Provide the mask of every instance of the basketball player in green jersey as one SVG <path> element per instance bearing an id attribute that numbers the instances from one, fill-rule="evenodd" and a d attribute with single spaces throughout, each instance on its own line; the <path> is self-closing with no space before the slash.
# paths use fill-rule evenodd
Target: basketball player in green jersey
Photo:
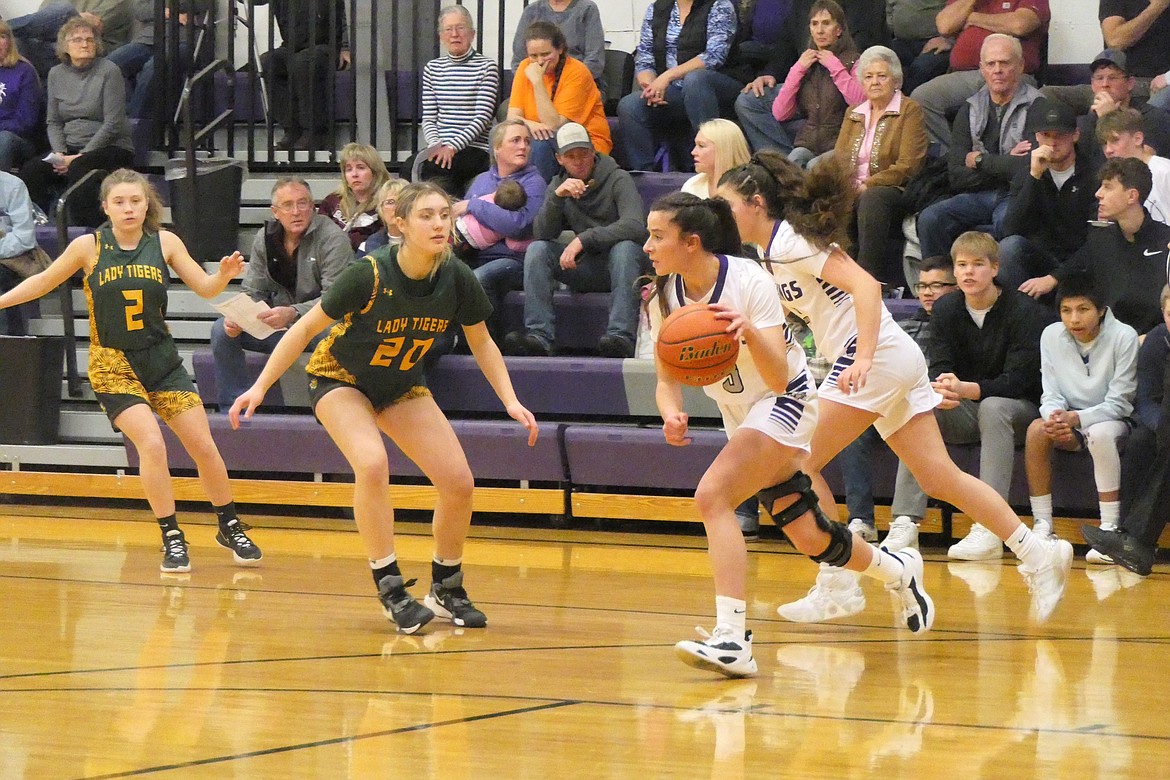
<path id="1" fill-rule="evenodd" d="M 164 443 L 155 413 L 170 426 L 197 465 L 199 476 L 218 517 L 217 543 L 231 551 L 237 564 L 257 564 L 263 553 L 247 536 L 236 512 L 225 466 L 212 438 L 203 405 L 179 356 L 165 320 L 171 269 L 202 298 L 211 298 L 222 292 L 230 280 L 243 271 L 244 261 L 239 252 L 221 259 L 217 273 L 208 276 L 174 233 L 160 229 L 161 204 L 152 186 L 137 172 L 121 168 L 105 178 L 101 188 L 102 207 L 110 221 L 93 233 L 76 238 L 50 267 L 0 297 L 0 309 L 39 298 L 58 287 L 77 271 L 82 271 L 90 318 L 89 377 L 93 391 L 115 428 L 122 431 L 139 451 L 142 488 L 163 532 L 163 572 L 188 572 L 190 565 L 187 542 L 175 519 L 175 502 Z"/>
<path id="2" fill-rule="evenodd" d="M 492 307 L 470 268 L 451 258 L 449 240 L 453 224 L 447 194 L 431 183 L 406 186 L 397 197 L 395 221 L 404 238 L 400 245 L 380 248 L 348 267 L 314 307 L 294 324 L 282 338 L 253 386 L 236 400 L 228 414 L 236 427 L 241 413 L 249 419 L 273 383 L 292 365 L 314 335 L 332 327 L 314 351 L 307 368 L 315 414 L 351 465 L 355 474 L 354 517 L 367 552 L 385 615 L 404 633 L 414 633 L 437 615 L 463 627 L 484 627 L 487 617 L 471 603 L 463 586 L 462 554 L 472 512 L 473 478 L 458 439 L 424 384 L 423 359 L 440 335 L 459 325 L 482 372 L 511 416 L 528 429 L 530 446 L 536 442 L 538 427 L 533 415 L 517 400 L 504 362 L 484 323 Z M 421 605 L 412 597 L 397 562 L 394 544 L 393 513 L 388 490 L 389 470 L 382 432 L 419 466 L 438 491 L 433 522 L 435 542 L 431 589 Z"/>

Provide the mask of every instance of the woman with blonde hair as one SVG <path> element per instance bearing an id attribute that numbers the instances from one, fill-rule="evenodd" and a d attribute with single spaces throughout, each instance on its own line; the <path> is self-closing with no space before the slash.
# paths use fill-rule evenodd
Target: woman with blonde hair
<path id="1" fill-rule="evenodd" d="M 389 245 L 397 245 L 401 243 L 403 238 L 395 220 L 398 196 L 409 182 L 399 178 L 390 178 L 379 188 L 375 203 L 378 215 L 381 221 L 381 228 L 367 239 L 359 249 L 359 254 L 369 253 L 379 248 Z"/>
<path id="2" fill-rule="evenodd" d="M 696 175 L 687 180 L 680 191 L 705 199 L 714 197 L 721 177 L 726 171 L 747 163 L 750 158 L 747 142 L 741 129 L 737 124 L 726 119 L 718 118 L 701 123 L 695 137 L 695 143 L 692 153 Z"/>
<path id="3" fill-rule="evenodd" d="M 165 445 L 156 415 L 171 428 L 197 466 L 198 475 L 219 520 L 215 542 L 232 551 L 235 562 L 243 565 L 256 564 L 262 557 L 260 549 L 244 534 L 246 529 L 237 516 L 226 468 L 211 436 L 203 404 L 182 361 L 166 323 L 167 292 L 173 272 L 203 299 L 215 298 L 244 270 L 244 259 L 238 251 L 221 259 L 217 272 L 210 275 L 191 257 L 179 236 L 159 228 L 162 207 L 156 192 L 140 173 L 119 168 L 101 183 L 101 206 L 110 221 L 96 231 L 74 239 L 48 269 L 29 278 L 0 297 L 0 309 L 43 297 L 81 270 L 89 309 L 89 378 L 93 391 L 112 424 L 132 442 L 139 454 L 141 487 L 160 527 L 163 541 L 162 572 L 186 572 L 191 569 L 186 540 L 176 521 L 175 504 Z"/>
<path id="4" fill-rule="evenodd" d="M 38 131 L 42 93 L 40 80 L 33 66 L 20 54 L 17 43 L 7 22 L 0 20 L 0 84 L 4 85 L 3 100 L 0 104 L 0 171 L 8 171 L 35 155 L 36 150 L 34 140 Z"/>
<path id="5" fill-rule="evenodd" d="M 382 225 L 377 202 L 379 190 L 391 178 L 376 148 L 365 144 L 349 143 L 339 152 L 339 165 L 342 175 L 341 183 L 337 190 L 322 200 L 318 207 L 318 212 L 334 221 L 349 236 L 353 249 L 357 252 L 365 240 L 378 231 Z"/>
<path id="6" fill-rule="evenodd" d="M 462 557 L 472 512 L 473 477 L 457 437 L 425 385 L 424 362 L 439 336 L 458 327 L 486 378 L 510 416 L 529 430 L 529 445 L 535 444 L 538 428 L 534 417 L 517 399 L 504 362 L 484 323 L 492 307 L 470 268 L 451 258 L 452 213 L 448 195 L 434 184 L 424 182 L 406 186 L 396 199 L 395 222 L 403 237 L 401 244 L 385 247 L 351 264 L 306 315 L 298 319 L 281 339 L 254 385 L 237 399 L 228 413 L 235 428 L 242 412 L 249 419 L 273 383 L 292 365 L 314 336 L 330 328 L 307 365 L 311 398 L 316 416 L 352 466 L 354 474 L 354 518 L 366 551 L 383 612 L 403 633 L 412 634 L 438 615 L 463 628 L 486 627 L 487 617 L 471 602 L 463 585 Z M 420 467 L 437 491 L 433 522 L 435 553 L 431 568 L 432 584 L 423 606 L 414 599 L 396 560 L 393 512 L 388 487 L 390 473 L 383 433 Z"/>

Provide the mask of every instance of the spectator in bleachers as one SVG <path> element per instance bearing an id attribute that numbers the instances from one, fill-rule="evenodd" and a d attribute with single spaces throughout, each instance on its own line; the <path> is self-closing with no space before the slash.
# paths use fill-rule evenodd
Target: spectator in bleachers
<path id="1" fill-rule="evenodd" d="M 775 98 L 772 108 L 772 116 L 782 127 L 799 115 L 805 122 L 792 138 L 789 159 L 801 167 L 809 167 L 819 157 L 832 151 L 840 132 L 848 107 L 862 102 L 867 97 L 858 80 L 855 67 L 858 57 L 842 8 L 835 0 L 816 0 L 810 9 L 809 22 L 809 45 L 789 71 Z"/>
<path id="2" fill-rule="evenodd" d="M 954 121 L 948 153 L 948 180 L 953 195 L 924 209 L 918 216 L 917 227 L 923 257 L 945 254 L 957 236 L 965 231 L 990 225 L 992 234 L 1001 234 L 1000 228 L 1008 203 L 1008 195 L 1013 177 L 1027 168 L 1032 145 L 1026 130 L 1030 105 L 1041 95 L 1036 88 L 1022 81 L 1024 61 L 1020 42 L 1011 36 L 994 34 L 984 39 L 980 70 L 985 84 L 962 105 Z"/>
<path id="3" fill-rule="evenodd" d="M 602 97 L 595 81 L 583 63 L 568 54 L 568 46 L 563 33 L 552 23 L 535 21 L 524 33 L 528 56 L 522 61 L 514 79 L 508 107 L 508 118 L 520 118 L 526 122 L 533 136 L 531 161 L 548 181 L 558 172 L 556 157 L 555 133 L 562 126 L 573 121 L 587 128 L 595 148 L 602 154 L 609 154 L 613 147 Z"/>
<path id="4" fill-rule="evenodd" d="M 156 53 L 163 54 L 166 41 L 155 42 L 155 20 L 156 0 L 135 0 L 134 16 L 138 23 L 138 32 L 131 41 L 109 52 L 108 58 L 120 68 L 127 83 L 127 114 L 133 118 L 147 118 L 155 114 L 164 115 L 168 112 L 155 112 L 152 103 L 155 97 L 154 77 L 156 68 Z M 176 82 L 174 91 L 176 96 L 181 86 L 179 80 L 185 73 L 184 65 L 190 54 L 188 45 L 189 25 L 200 23 L 195 15 L 201 16 L 207 9 L 208 0 L 181 0 L 177 3 L 178 55 L 170 58 L 169 71 Z M 166 18 L 170 19 L 172 8 L 169 4 L 165 10 Z"/>
<path id="5" fill-rule="evenodd" d="M 1123 109 L 1110 114 L 1097 123 L 1097 140 L 1106 159 L 1134 157 L 1146 163 L 1151 173 L 1151 191 L 1144 204 L 1151 217 L 1159 222 L 1170 223 L 1170 159 L 1155 154 L 1153 149 L 1144 143 L 1144 122 L 1140 113 L 1133 109 Z"/>
<path id="6" fill-rule="evenodd" d="M 1002 224 L 1003 238 L 1000 242 L 1000 264 L 999 281 L 1007 289 L 1018 289 L 1037 299 L 1052 291 L 1041 279 L 1064 262 L 1084 244 L 1088 228 L 1088 221 L 1096 216 L 1096 167 L 1087 156 L 1079 152 L 1076 118 L 1071 108 L 1060 101 L 1041 98 L 1032 104 L 1030 125 L 1035 132 L 1036 145 L 1030 153 L 1028 170 L 1019 172 L 1014 178 Z"/>
<path id="7" fill-rule="evenodd" d="M 1096 139 L 1096 127 L 1101 118 L 1116 111 L 1131 108 L 1138 110 L 1142 117 L 1145 143 L 1154 148 L 1155 153 L 1170 154 L 1170 114 L 1149 104 L 1145 98 L 1137 98 L 1132 95 L 1136 79 L 1128 73 L 1127 56 L 1118 50 L 1106 50 L 1097 55 L 1091 65 L 1092 77 L 1090 88 L 1093 96 L 1091 106 L 1078 120 L 1077 125 L 1080 131 L 1079 145 L 1098 167 L 1105 160 Z"/>
<path id="8" fill-rule="evenodd" d="M 683 184 L 681 191 L 706 199 L 715 196 L 719 180 L 726 171 L 747 163 L 751 159 L 746 140 L 738 125 L 727 119 L 712 119 L 702 124 L 696 134 L 692 156 L 696 173 Z"/>
<path id="9" fill-rule="evenodd" d="M 945 4 L 945 0 L 886 0 L 887 22 L 891 37 L 890 46 L 897 54 L 905 74 L 903 89 L 907 96 L 920 85 L 947 72 L 949 65 L 949 54 L 954 40 L 939 34 L 935 19 Z"/>
<path id="10" fill-rule="evenodd" d="M 1115 158 L 1107 161 L 1099 173 L 1100 186 L 1096 193 L 1100 226 L 1091 226 L 1084 244 L 1068 261 L 1040 280 L 1051 289 L 1071 272 L 1088 271 L 1104 295 L 1103 301 L 1117 318 L 1141 333 L 1147 332 L 1161 320 L 1157 292 L 1164 284 L 1167 274 L 1167 246 L 1170 241 L 1170 225 L 1152 219 L 1143 205 L 1149 197 L 1152 179 L 1149 167 L 1138 158 Z"/>
<path id="11" fill-rule="evenodd" d="M 1008 35 L 1020 42 L 1021 77 L 1034 86 L 1034 77 L 1041 65 L 1041 52 L 1050 18 L 1049 0 L 947 0 L 947 5 L 936 16 L 936 25 L 940 35 L 956 38 L 950 53 L 950 71 L 931 80 L 914 90 L 911 96 L 920 103 L 925 113 L 927 131 L 931 141 L 939 145 L 944 153 L 951 142 L 949 119 L 984 83 L 983 43 L 992 35 Z"/>
<path id="12" fill-rule="evenodd" d="M 271 205 L 273 216 L 255 235 L 241 290 L 253 300 L 265 303 L 269 308 L 257 315 L 258 321 L 276 331 L 264 338 L 254 337 L 233 320 L 221 317 L 213 324 L 210 339 L 214 362 L 219 406 L 223 412 L 250 386 L 244 352 L 249 351 L 270 354 L 287 328 L 312 308 L 355 257 L 347 235 L 329 218 L 315 212 L 312 194 L 307 183 L 299 177 L 284 176 L 273 185 Z"/>
<path id="13" fill-rule="evenodd" d="M 1052 465 L 1051 458 L 1053 449 L 1090 452 L 1099 501 L 1101 530 L 1115 530 L 1119 521 L 1120 456 L 1119 445 L 1127 437 L 1136 386 L 1136 371 L 1139 341 L 1135 329 L 1117 320 L 1104 304 L 1099 290 L 1087 274 L 1066 275 L 1056 292 L 1061 322 L 1049 325 L 1042 334 L 1040 344 L 1042 383 L 1040 418 L 1031 422 L 1026 435 L 1025 459 L 1034 532 L 1044 537 L 1053 535 Z M 1089 563 L 1113 563 L 1091 553 L 1085 557 Z"/>
<path id="14" fill-rule="evenodd" d="M 788 154 L 792 148 L 792 139 L 800 129 L 803 119 L 797 118 L 778 126 L 772 114 L 772 107 L 784 79 L 801 54 L 808 49 L 810 9 L 816 0 L 775 0 L 782 7 L 776 21 L 780 28 L 768 53 L 766 63 L 755 78 L 750 80 L 735 100 L 735 112 L 753 151 L 769 148 Z M 844 5 L 846 23 L 858 51 L 873 45 L 884 45 L 888 43 L 885 27 L 885 0 L 852 0 Z"/>
<path id="15" fill-rule="evenodd" d="M 61 27 L 71 19 L 79 16 L 89 22 L 98 33 L 102 51 L 110 52 L 130 41 L 133 23 L 132 0 L 43 0 L 37 12 L 10 19 L 9 24 L 25 55 L 43 80 L 58 60 L 57 43 Z"/>
<path id="16" fill-rule="evenodd" d="M 1054 319 L 1052 312 L 1018 291 L 997 284 L 998 248 L 994 239 L 987 233 L 967 232 L 955 241 L 951 253 L 959 293 L 944 296 L 935 303 L 930 325 L 930 370 L 935 390 L 944 396 L 935 415 L 947 443 L 980 443 L 979 478 L 1007 501 L 1013 472 L 1015 445 L 1022 444 L 1028 426 L 1037 416 L 1041 390 L 1039 342 L 1041 332 Z M 991 531 L 975 523 L 966 537 L 951 547 L 947 556 L 961 560 L 999 559 L 1002 555 L 1002 543 Z M 923 517 L 927 499 L 908 470 L 899 464 L 894 501 L 907 516 Z"/>
<path id="17" fill-rule="evenodd" d="M 48 267 L 49 257 L 37 246 L 31 199 L 24 184 L 20 179 L 4 170 L 0 170 L 0 293 L 9 291 L 25 278 Z M 25 335 L 27 331 L 25 320 L 20 308 L 0 309 L 0 335 Z"/>
<path id="18" fill-rule="evenodd" d="M 284 135 L 275 147 L 282 150 L 316 150 L 332 145 L 332 139 L 326 138 L 332 107 L 325 105 L 331 92 L 326 80 L 334 78 L 334 70 L 347 70 L 351 61 L 349 46 L 345 0 L 271 0 L 272 12 L 282 39 L 282 45 L 260 55 L 260 61 L 268 91 L 269 107 L 275 121 L 284 128 Z M 259 6 L 270 0 L 250 0 Z"/>
<path id="19" fill-rule="evenodd" d="M 641 245 L 646 238 L 645 215 L 642 200 L 629 173 L 619 168 L 612 158 L 597 152 L 586 129 L 577 123 L 566 123 L 557 132 L 557 159 L 565 171 L 550 182 L 532 231 L 535 241 L 527 249 L 524 266 L 525 330 L 508 333 L 503 348 L 508 355 L 550 356 L 556 343 L 553 293 L 559 281 L 578 292 L 610 292 L 612 296 L 607 330 L 597 345 L 602 357 L 633 358 L 640 300 L 637 279 L 645 273 L 649 264 Z M 558 240 L 565 230 L 575 234 L 567 246 Z"/>
<path id="20" fill-rule="evenodd" d="M 731 0 L 655 0 L 647 9 L 640 31 L 635 60 L 635 90 L 621 99 L 618 108 L 618 132 L 627 167 L 632 170 L 650 170 L 654 164 L 658 142 L 664 139 L 677 144 L 682 137 L 690 138 L 706 120 L 730 115 L 743 84 L 720 70 L 730 62 L 738 26 L 737 12 Z"/>
<path id="21" fill-rule="evenodd" d="M 584 64 L 603 93 L 604 89 L 603 73 L 605 66 L 605 32 L 601 21 L 599 9 L 594 0 L 537 0 L 525 6 L 516 29 L 512 47 L 513 53 L 510 68 L 519 76 L 521 72 L 521 62 L 529 55 L 525 33 L 533 23 L 540 21 L 552 24 L 562 32 L 567 43 L 567 54 Z"/>
<path id="22" fill-rule="evenodd" d="M 393 178 L 387 180 L 379 189 L 376 197 L 377 209 L 381 225 L 380 229 L 368 238 L 359 250 L 359 254 L 367 254 L 380 247 L 390 245 L 399 245 L 402 241 L 402 233 L 394 219 L 397 212 L 396 208 L 398 195 L 407 183 L 403 178 Z"/>
<path id="23" fill-rule="evenodd" d="M 1170 109 L 1170 94 L 1161 94 L 1166 84 L 1165 72 L 1170 68 L 1170 14 L 1165 13 L 1170 4 L 1164 0 L 1099 0 L 1098 15 L 1105 48 L 1126 54 L 1128 63 L 1127 73 L 1135 78 L 1132 86 L 1134 97 L 1144 99 L 1154 94 L 1153 104 L 1159 108 Z M 1087 113 L 1094 100 L 1095 89 L 1083 84 L 1067 86 L 1045 86 L 1046 95 L 1057 98 L 1071 105 L 1079 116 Z"/>
<path id="24" fill-rule="evenodd" d="M 0 19 L 0 171 L 7 172 L 34 156 L 41 126 L 42 90 L 40 80 L 33 66 L 23 57 L 7 23 Z"/>
<path id="25" fill-rule="evenodd" d="M 424 67 L 421 92 L 422 118 L 420 125 L 426 149 L 417 153 L 428 155 L 419 170 L 419 180 L 434 182 L 455 197 L 461 197 L 470 182 L 490 166 L 489 131 L 495 111 L 500 77 L 499 66 L 473 48 L 475 28 L 469 12 L 462 5 L 452 5 L 441 9 L 438 22 L 440 40 L 447 50 L 446 55 L 430 61 Z M 401 169 L 409 180 L 418 155 L 409 158 Z"/>
<path id="26" fill-rule="evenodd" d="M 47 123 L 51 154 L 48 159 L 32 158 L 22 166 L 20 174 L 34 203 L 47 212 L 55 191 L 70 186 L 94 169 L 112 170 L 132 165 L 134 148 L 125 108 L 125 85 L 120 69 L 103 57 L 98 28 L 82 16 L 76 16 L 62 26 L 58 36 L 59 64 L 50 71 L 47 86 Z M 106 221 L 99 202 L 100 182 L 95 181 L 89 191 L 79 193 L 71 212 L 76 224 L 95 227 Z"/>
<path id="27" fill-rule="evenodd" d="M 342 175 L 342 180 L 337 190 L 324 198 L 317 207 L 318 213 L 329 218 L 347 234 L 354 251 L 358 252 L 363 243 L 382 227 L 377 200 L 378 193 L 390 176 L 380 155 L 374 147 L 365 144 L 349 143 L 339 152 L 339 165 Z"/>
<path id="28" fill-rule="evenodd" d="M 1134 415 L 1135 428 L 1131 433 L 1122 456 L 1120 494 L 1120 523 L 1115 532 L 1083 524 L 1081 533 L 1097 554 L 1142 576 L 1149 575 L 1155 558 L 1158 541 L 1170 517 L 1166 510 L 1170 503 L 1170 408 L 1170 392 L 1170 335 L 1170 287 L 1164 287 L 1160 297 L 1162 321 L 1146 335 L 1139 350 Z"/>
<path id="29" fill-rule="evenodd" d="M 533 223 L 545 197 L 546 183 L 535 166 L 530 163 L 532 135 L 524 119 L 507 119 L 493 127 L 490 137 L 493 159 L 493 166 L 475 179 L 468 189 L 465 199 L 452 205 L 452 218 L 456 219 L 468 213 L 474 215 L 481 224 L 507 238 L 516 239 L 532 238 Z M 488 325 L 496 336 L 503 299 L 508 292 L 522 287 L 524 254 L 513 249 L 504 239 L 478 252 L 468 260 L 493 306 L 493 313 Z M 495 192 L 504 179 L 511 179 L 521 184 L 525 191 L 527 203 L 518 211 L 510 211 L 498 207 L 480 197 Z"/>
<path id="30" fill-rule="evenodd" d="M 856 67 L 866 99 L 847 113 L 835 144 L 835 160 L 852 172 L 859 195 L 855 203 L 852 229 L 856 242 L 858 263 L 876 278 L 883 279 L 888 242 L 893 226 L 900 225 L 903 215 L 901 210 L 902 192 L 907 181 L 919 171 L 926 156 L 927 141 L 921 108 L 901 91 L 903 73 L 900 61 L 893 50 L 882 46 L 868 48 L 860 57 Z"/>
<path id="31" fill-rule="evenodd" d="M 872 484 L 872 469 L 875 450 L 884 446 L 880 435 L 872 426 L 841 451 L 836 458 L 840 466 L 845 490 L 850 529 L 867 541 L 877 542 Z M 913 287 L 921 307 L 908 318 L 898 320 L 898 324 L 915 342 L 923 352 L 928 364 L 931 358 L 930 347 L 930 317 L 936 300 L 957 287 L 950 257 L 940 256 L 922 260 L 918 282 Z M 906 508 L 896 501 L 891 507 L 893 517 L 888 534 L 879 546 L 890 553 L 905 548 L 918 546 L 918 525 L 924 518 L 911 514 L 916 508 Z"/>

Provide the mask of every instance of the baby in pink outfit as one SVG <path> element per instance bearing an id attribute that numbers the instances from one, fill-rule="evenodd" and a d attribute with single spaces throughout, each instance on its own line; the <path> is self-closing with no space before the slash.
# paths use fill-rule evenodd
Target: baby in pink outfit
<path id="1" fill-rule="evenodd" d="M 468 213 L 456 219 L 453 241 L 456 251 L 463 249 L 484 249 L 497 243 L 503 238 L 507 247 L 522 254 L 533 240 L 507 238 L 483 225 L 476 217 Z M 527 194 L 519 183 L 511 180 L 506 180 L 501 182 L 495 192 L 482 196 L 478 199 L 493 203 L 499 207 L 509 211 L 518 211 L 527 204 Z"/>

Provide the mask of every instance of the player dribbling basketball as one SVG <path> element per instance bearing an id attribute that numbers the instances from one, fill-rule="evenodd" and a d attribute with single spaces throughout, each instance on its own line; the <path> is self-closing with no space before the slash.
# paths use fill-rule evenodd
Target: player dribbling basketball
<path id="1" fill-rule="evenodd" d="M 746 545 L 734 515 L 735 507 L 757 491 L 775 511 L 776 524 L 799 530 L 797 546 L 803 553 L 839 554 L 842 537 L 822 515 L 808 477 L 799 471 L 809 454 L 817 413 L 815 385 L 808 373 L 803 352 L 788 332 L 773 280 L 756 262 L 730 255 L 741 248 L 733 217 L 727 203 L 679 193 L 655 201 L 648 218 L 649 237 L 644 248 L 654 265 L 656 293 L 649 301 L 652 333 L 655 337 L 669 312 L 689 303 L 708 303 L 742 342 L 735 369 L 724 381 L 704 387 L 720 408 L 729 441 L 701 479 L 694 497 L 707 534 L 716 590 L 716 626 L 703 641 L 680 641 L 675 648 L 681 659 L 690 665 L 736 678 L 756 673 L 751 632 L 746 629 Z M 659 365 L 656 398 L 667 442 L 678 447 L 689 443 L 680 385 Z M 909 576 L 898 585 L 904 602 L 919 585 Z"/>

